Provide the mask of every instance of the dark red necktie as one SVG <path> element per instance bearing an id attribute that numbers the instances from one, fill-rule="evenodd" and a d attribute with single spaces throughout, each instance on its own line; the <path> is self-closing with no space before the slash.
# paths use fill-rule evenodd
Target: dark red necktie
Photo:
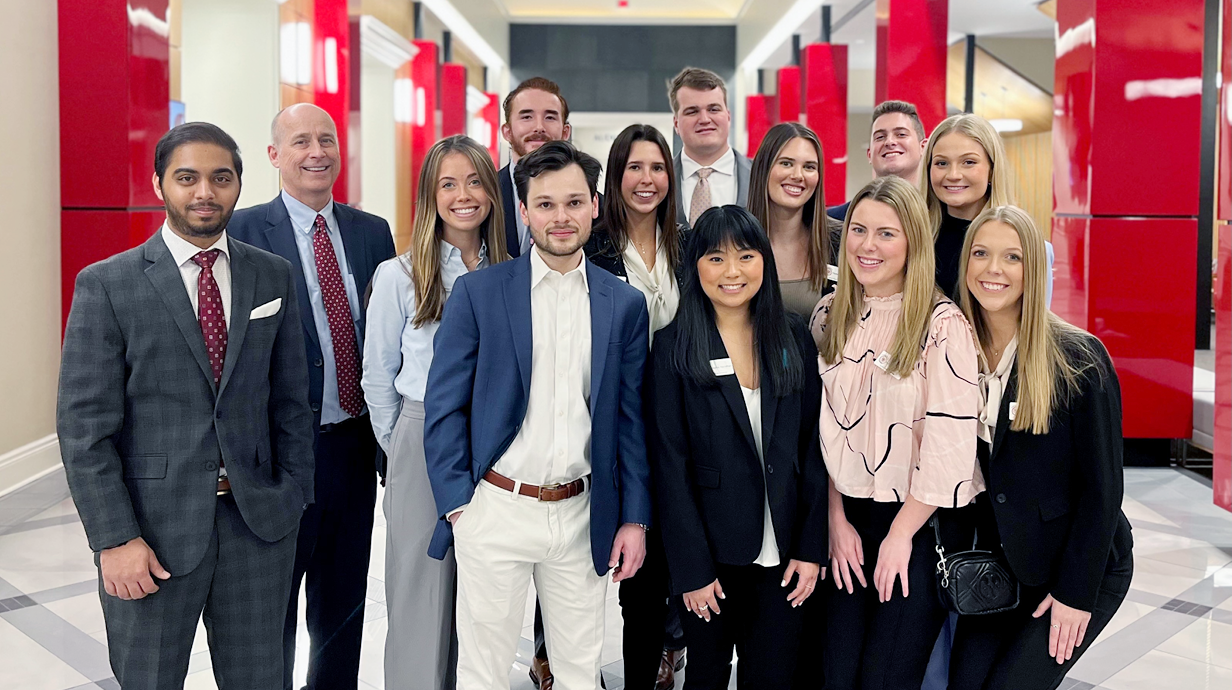
<path id="1" fill-rule="evenodd" d="M 329 236 L 325 219 L 318 213 L 314 223 L 313 246 L 318 281 L 324 303 L 333 346 L 340 407 L 351 416 L 359 417 L 363 406 L 363 395 L 360 383 L 357 340 L 346 291 L 335 252 Z"/>
<path id="2" fill-rule="evenodd" d="M 220 384 L 227 346 L 227 328 L 223 300 L 212 270 L 221 252 L 217 249 L 199 252 L 191 259 L 202 268 L 198 278 L 198 316 L 207 351 L 216 387 Z"/>

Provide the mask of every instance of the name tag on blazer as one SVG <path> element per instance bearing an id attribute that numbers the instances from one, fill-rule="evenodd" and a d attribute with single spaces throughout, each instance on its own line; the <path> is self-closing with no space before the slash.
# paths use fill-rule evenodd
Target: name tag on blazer
<path id="1" fill-rule="evenodd" d="M 249 317 L 250 321 L 275 315 L 279 312 L 283 298 L 277 298 L 267 303 L 257 307 L 252 310 Z"/>
<path id="2" fill-rule="evenodd" d="M 1009 402 L 1008 411 L 1009 420 L 1012 421 L 1016 418 L 1017 405 L 1017 401 Z"/>
<path id="3" fill-rule="evenodd" d="M 713 372 L 716 376 L 721 376 L 734 375 L 734 366 L 730 358 L 723 358 L 710 360 L 710 364 Z"/>
<path id="4" fill-rule="evenodd" d="M 874 364 L 883 371 L 887 371 L 891 360 L 891 356 L 888 351 L 884 351 L 875 359 Z M 896 379 L 901 379 L 901 376 L 896 372 L 892 372 L 891 376 Z"/>

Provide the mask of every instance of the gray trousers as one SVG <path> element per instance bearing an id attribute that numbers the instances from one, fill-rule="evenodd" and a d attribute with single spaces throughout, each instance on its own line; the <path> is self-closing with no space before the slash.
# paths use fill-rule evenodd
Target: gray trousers
<path id="1" fill-rule="evenodd" d="M 250 531 L 231 496 L 218 498 L 214 531 L 203 559 L 192 572 L 157 581 L 160 590 L 139 600 L 125 601 L 105 593 L 100 572 L 99 585 L 112 669 L 123 690 L 164 690 L 183 687 L 199 618 L 204 620 L 215 679 L 220 690 L 281 690 L 283 629 L 296 544 L 296 531 L 273 543 L 265 542 Z"/>
<path id="2" fill-rule="evenodd" d="M 439 517 L 427 474 L 423 442 L 424 410 L 422 403 L 404 399 L 400 415 L 391 437 L 383 505 L 387 526 L 385 580 L 388 623 L 385 651 L 385 687 L 389 690 L 454 690 L 458 650 L 455 620 L 456 566 L 453 549 L 442 562 L 427 556 L 428 546 Z"/>

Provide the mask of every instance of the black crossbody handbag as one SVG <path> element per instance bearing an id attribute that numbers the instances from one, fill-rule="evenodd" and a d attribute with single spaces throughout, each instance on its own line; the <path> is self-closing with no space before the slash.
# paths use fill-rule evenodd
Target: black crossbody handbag
<path id="1" fill-rule="evenodd" d="M 971 550 L 956 553 L 947 557 L 942 543 L 938 517 L 935 513 L 930 519 L 934 531 L 939 559 L 936 569 L 938 596 L 947 609 L 960 615 L 984 615 L 1008 611 L 1017 607 L 1019 603 L 1019 583 L 1005 562 L 991 551 L 977 549 L 974 542 Z"/>

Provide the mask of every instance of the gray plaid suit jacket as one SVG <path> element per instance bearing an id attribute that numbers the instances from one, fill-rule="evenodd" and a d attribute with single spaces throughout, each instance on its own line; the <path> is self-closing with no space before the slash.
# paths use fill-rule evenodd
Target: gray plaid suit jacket
<path id="1" fill-rule="evenodd" d="M 216 391 L 201 332 L 177 265 L 158 231 L 142 245 L 85 268 L 78 276 L 64 336 L 57 413 L 57 430 L 69 484 L 92 550 L 97 552 L 143 536 L 165 568 L 176 576 L 189 573 L 200 563 L 214 528 L 218 463 L 224 459 L 238 509 L 249 528 L 264 541 L 274 542 L 293 532 L 313 494 L 313 434 L 303 337 L 290 264 L 284 259 L 229 238 L 232 290 L 228 345 L 220 384 Z M 252 309 L 281 298 L 281 308 L 271 316 L 250 320 Z"/>

